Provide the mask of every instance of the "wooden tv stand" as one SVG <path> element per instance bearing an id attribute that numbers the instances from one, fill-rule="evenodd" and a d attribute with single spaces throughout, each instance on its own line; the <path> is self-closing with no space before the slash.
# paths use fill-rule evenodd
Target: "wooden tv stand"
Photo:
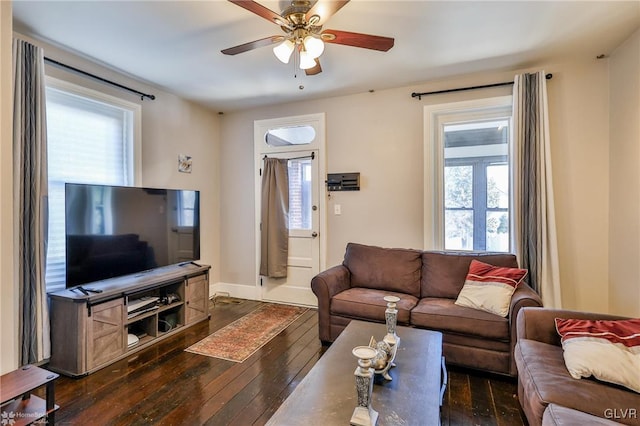
<path id="1" fill-rule="evenodd" d="M 154 344 L 199 322 L 208 319 L 209 266 L 187 263 L 159 268 L 144 272 L 82 285 L 83 288 L 97 291 L 86 294 L 75 288 L 49 293 L 51 332 L 51 357 L 48 369 L 70 376 L 80 376 L 89 374 Z M 156 299 L 160 302 L 157 306 L 150 306 L 142 312 L 128 312 L 143 301 Z M 129 343 L 129 334 L 136 336 L 133 343 Z"/>

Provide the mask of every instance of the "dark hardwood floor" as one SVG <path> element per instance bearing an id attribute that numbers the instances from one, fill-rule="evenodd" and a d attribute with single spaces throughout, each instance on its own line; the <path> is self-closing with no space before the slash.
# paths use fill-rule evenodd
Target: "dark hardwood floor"
<path id="1" fill-rule="evenodd" d="M 56 403 L 61 407 L 56 416 L 56 424 L 63 425 L 142 425 L 150 424 L 173 425 L 262 425 L 267 421 L 322 355 L 325 349 L 319 342 L 316 310 L 310 310 L 242 364 L 184 352 L 185 348 L 255 309 L 261 302 L 227 299 L 211 305 L 211 319 L 86 377 L 75 379 L 62 376 L 56 381 Z M 449 367 L 448 385 L 442 410 L 442 425 L 524 425 L 523 419 L 516 396 L 516 383 L 512 380 Z"/>

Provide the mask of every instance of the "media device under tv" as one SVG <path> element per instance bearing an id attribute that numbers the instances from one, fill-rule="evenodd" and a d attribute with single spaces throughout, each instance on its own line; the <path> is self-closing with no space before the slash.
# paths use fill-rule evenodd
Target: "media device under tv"
<path id="1" fill-rule="evenodd" d="M 66 183 L 65 189 L 66 288 L 110 278 L 147 271 L 159 267 L 199 260 L 200 254 L 199 191 Z"/>

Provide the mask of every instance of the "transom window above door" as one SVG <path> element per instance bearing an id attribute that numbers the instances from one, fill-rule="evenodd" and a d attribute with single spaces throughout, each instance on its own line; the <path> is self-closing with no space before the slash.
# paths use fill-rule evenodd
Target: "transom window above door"
<path id="1" fill-rule="evenodd" d="M 276 147 L 298 145 L 307 145 L 313 142 L 316 136 L 316 133 L 314 127 L 309 125 L 300 125 L 298 126 L 292 126 L 269 129 L 265 135 L 265 140 L 266 144 L 272 147 Z"/>

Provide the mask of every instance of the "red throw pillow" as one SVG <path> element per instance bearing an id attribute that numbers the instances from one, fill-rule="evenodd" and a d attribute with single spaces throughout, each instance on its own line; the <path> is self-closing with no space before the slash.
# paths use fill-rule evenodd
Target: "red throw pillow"
<path id="1" fill-rule="evenodd" d="M 505 317 L 508 315 L 512 295 L 520 282 L 524 279 L 528 272 L 526 269 L 522 269 L 496 266 L 484 263 L 476 260 L 472 260 L 469 269 L 464 285 L 455 303 L 457 305 L 468 307 L 481 310 Z"/>
<path id="2" fill-rule="evenodd" d="M 592 376 L 600 380 L 620 385 L 640 393 L 640 319 L 616 320 L 599 320 L 567 319 L 555 318 L 556 330 L 561 337 L 565 364 L 571 376 L 577 379 Z"/>

